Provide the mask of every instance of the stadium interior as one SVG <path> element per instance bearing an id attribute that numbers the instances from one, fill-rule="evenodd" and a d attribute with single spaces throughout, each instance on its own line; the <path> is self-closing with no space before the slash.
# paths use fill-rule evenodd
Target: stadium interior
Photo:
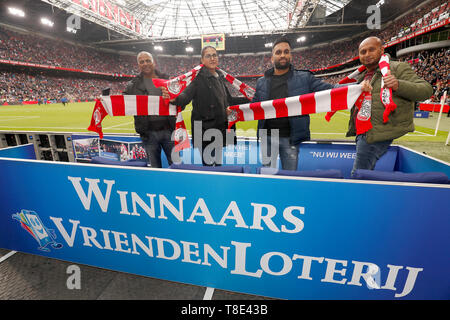
<path id="1" fill-rule="evenodd" d="M 417 74 L 433 85 L 434 93 L 429 102 L 438 103 L 449 86 L 450 46 L 449 16 L 450 4 L 449 0 L 281 0 L 212 0 L 206 1 L 143 0 L 0 0 L 0 113 L 2 106 L 60 103 L 94 102 L 104 88 L 111 88 L 110 94 L 121 94 L 130 80 L 138 74 L 136 55 L 143 50 L 152 53 L 159 71 L 171 78 L 187 72 L 199 64 L 203 35 L 224 35 L 224 50 L 218 50 L 221 68 L 252 87 L 271 65 L 271 46 L 276 39 L 282 36 L 287 37 L 293 45 L 292 63 L 296 69 L 308 70 L 327 82 L 336 83 L 359 67 L 358 45 L 367 36 L 376 36 L 384 41 L 385 50 L 394 59 L 410 63 Z M 207 294 L 196 287 L 122 274 L 86 268 L 86 275 L 94 281 L 109 281 L 119 275 L 124 283 L 131 282 L 143 292 L 120 292 L 120 286 L 107 292 L 92 288 L 88 296 L 76 296 L 64 292 L 62 298 L 111 299 L 129 297 L 136 299 L 183 299 L 185 294 L 201 300 Z M 37 154 L 38 159 L 75 162 L 76 153 L 70 140 L 70 133 L 58 134 L 32 133 L 41 150 Z M 31 136 L 27 134 L 0 132 L 0 148 L 29 143 Z M 258 299 L 262 297 L 218 291 L 214 294 L 217 299 Z M 368 27 L 368 20 L 372 14 L 367 12 L 368 6 L 377 6 L 381 12 L 379 24 Z M 58 299 L 56 295 L 37 290 L 29 294 L 32 299 Z M 151 291 L 152 286 L 162 288 L 160 295 Z M 242 94 L 230 85 L 229 88 L 236 97 Z M 54 268 L 64 270 L 57 262 L 51 261 Z M 34 257 L 36 264 L 45 262 L 43 258 Z M 16 297 L 28 298 L 13 290 Z M 0 298 L 7 299 L 12 297 L 0 294 Z M 46 289 L 57 282 L 52 280 Z M 0 256 L 7 251 L 0 249 Z"/>
<path id="2" fill-rule="evenodd" d="M 158 70 L 172 77 L 185 73 L 199 63 L 201 45 L 200 34 L 187 35 L 181 33 L 177 36 L 174 29 L 173 35 L 159 34 L 155 35 L 147 34 L 125 35 L 110 29 L 100 21 L 94 22 L 81 18 L 76 33 L 68 31 L 67 24 L 71 22 L 71 13 L 61 9 L 65 6 L 77 7 L 69 1 L 21 1 L 3 1 L 0 28 L 0 104 L 18 104 L 28 101 L 60 100 L 65 97 L 73 101 L 93 101 L 103 87 L 111 87 L 113 94 L 119 94 L 131 77 L 137 73 L 136 54 L 143 50 L 151 52 L 155 58 Z M 270 65 L 270 44 L 282 35 L 288 37 L 294 45 L 293 64 L 298 69 L 307 69 L 332 82 L 336 82 L 358 66 L 357 45 L 364 37 L 375 35 L 385 40 L 387 52 L 397 59 L 410 61 L 416 70 L 434 86 L 443 89 L 448 83 L 449 54 L 448 49 L 449 33 L 446 25 L 393 45 L 389 44 L 422 28 L 447 19 L 450 4 L 444 0 L 420 1 L 386 1 L 381 7 L 381 28 L 372 30 L 364 28 L 368 16 L 366 12 L 367 6 L 379 2 L 355 0 L 341 8 L 333 5 L 334 12 L 326 16 L 327 3 L 344 3 L 349 1 L 320 1 L 304 27 L 276 30 L 277 23 L 286 28 L 286 22 L 274 22 L 270 31 L 237 35 L 226 36 L 225 50 L 220 52 L 221 68 L 252 85 Z M 145 4 L 138 5 L 136 1 L 125 1 L 131 13 L 143 20 L 150 13 L 140 10 Z M 282 5 L 291 5 L 293 1 L 282 1 L 279 7 L 260 6 L 262 16 L 264 11 L 273 12 L 290 10 Z M 12 14 L 9 8 L 17 8 L 27 13 L 25 17 Z M 41 17 L 47 17 L 54 23 L 52 27 L 40 23 Z M 165 4 L 159 3 L 146 9 L 160 11 Z M 211 33 L 220 31 L 219 26 L 212 25 L 205 32 Z M 206 12 L 215 11 L 213 1 L 205 7 Z M 267 13 L 266 20 L 276 19 Z M 186 53 L 187 46 L 193 48 L 192 52 Z M 165 10 L 171 10 L 169 1 Z M 229 11 L 230 16 L 235 11 L 233 7 Z M 198 33 L 204 30 L 192 30 Z M 40 66 L 30 66 L 26 63 Z"/>

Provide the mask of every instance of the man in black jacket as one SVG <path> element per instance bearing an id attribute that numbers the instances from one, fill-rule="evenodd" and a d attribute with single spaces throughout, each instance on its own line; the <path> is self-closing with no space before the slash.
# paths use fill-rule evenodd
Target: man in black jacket
<path id="1" fill-rule="evenodd" d="M 149 163 L 152 167 L 161 168 L 161 151 L 163 149 L 170 166 L 172 163 L 171 154 L 174 144 L 171 138 L 172 133 L 175 128 L 175 116 L 160 116 L 152 115 L 150 116 L 134 116 L 135 129 L 143 141 Z M 156 88 L 153 83 L 152 78 L 167 78 L 159 73 L 155 68 L 155 64 L 152 55 L 147 52 L 140 52 L 137 57 L 137 60 L 140 73 L 136 78 L 129 82 L 123 94 L 126 95 L 154 95 L 168 97 L 163 94 L 160 88 Z"/>
<path id="2" fill-rule="evenodd" d="M 203 165 L 211 165 L 213 166 L 222 164 L 222 147 L 226 145 L 226 141 L 228 121 L 226 108 L 231 105 L 235 105 L 247 102 L 246 98 L 232 97 L 226 86 L 226 80 L 221 72 L 217 70 L 218 64 L 218 55 L 216 49 L 210 46 L 205 46 L 201 53 L 201 62 L 203 66 L 197 76 L 193 81 L 176 99 L 172 100 L 173 104 L 184 107 L 192 101 L 193 108 L 191 118 L 191 123 L 193 142 L 194 147 L 199 149 L 202 157 L 202 161 Z M 229 136 L 229 140 L 233 143 L 235 142 L 235 136 Z M 234 135 L 234 131 L 230 135 Z"/>

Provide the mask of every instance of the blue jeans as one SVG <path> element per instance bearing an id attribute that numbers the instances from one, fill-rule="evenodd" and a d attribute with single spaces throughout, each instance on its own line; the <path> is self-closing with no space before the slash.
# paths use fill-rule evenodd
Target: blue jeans
<path id="1" fill-rule="evenodd" d="M 283 170 L 289 170 L 293 171 L 297 170 L 298 164 L 299 144 L 295 145 L 291 145 L 289 137 L 267 136 L 267 143 L 262 140 L 261 147 L 263 163 L 263 166 L 267 167 L 276 168 L 277 164 L 278 155 L 280 156 L 281 164 Z"/>
<path id="2" fill-rule="evenodd" d="M 147 158 L 151 166 L 155 168 L 162 168 L 161 155 L 161 151 L 163 150 L 170 166 L 172 164 L 171 153 L 174 146 L 174 141 L 171 141 L 172 131 L 167 129 L 168 130 L 161 130 L 157 131 L 149 130 L 145 136 L 141 136 L 141 140 L 143 141 L 145 150 L 147 154 Z"/>
<path id="3" fill-rule="evenodd" d="M 353 167 L 351 173 L 353 177 L 355 169 L 361 169 L 374 170 L 376 163 L 387 151 L 393 140 L 382 141 L 373 143 L 370 144 L 366 142 L 366 138 L 364 134 L 356 136 L 356 156 Z"/>

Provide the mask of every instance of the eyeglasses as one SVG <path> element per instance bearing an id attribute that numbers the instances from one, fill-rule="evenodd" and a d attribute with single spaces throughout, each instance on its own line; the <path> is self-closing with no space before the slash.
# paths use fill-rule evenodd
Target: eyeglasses
<path id="1" fill-rule="evenodd" d="M 203 57 L 207 59 L 212 59 L 212 58 L 216 59 L 218 57 L 217 54 L 207 54 Z"/>

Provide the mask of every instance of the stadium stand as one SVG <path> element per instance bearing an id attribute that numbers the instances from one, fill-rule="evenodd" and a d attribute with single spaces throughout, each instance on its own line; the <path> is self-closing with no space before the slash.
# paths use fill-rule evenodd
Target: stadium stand
<path id="1" fill-rule="evenodd" d="M 133 70 L 135 60 L 128 56 L 109 53 L 92 48 L 50 38 L 31 34 L 24 34 L 0 27 L 0 59 L 5 59 L 30 63 L 34 63 L 57 67 L 62 67 L 88 71 L 94 71 L 125 74 Z"/>
<path id="2" fill-rule="evenodd" d="M 111 87 L 111 94 L 119 94 L 124 88 L 129 76 L 136 74 L 135 54 L 127 55 L 102 51 L 93 48 L 33 34 L 27 34 L 0 26 L 0 104 L 11 104 L 32 101 L 60 101 L 64 96 L 73 101 L 91 101 L 98 95 L 100 90 L 106 87 Z M 330 71 L 338 71 L 344 67 L 353 67 L 357 65 L 357 44 L 368 34 L 364 34 L 351 39 L 323 45 L 315 48 L 296 49 L 293 53 L 292 63 L 296 68 L 316 71 L 325 75 L 324 79 L 332 83 L 336 83 L 350 72 L 335 74 Z M 447 18 L 450 6 L 446 0 L 435 0 L 390 23 L 382 30 L 373 34 L 382 38 L 385 42 L 394 41 L 422 28 Z M 440 88 L 448 86 L 449 51 L 445 49 L 424 50 L 401 57 L 402 61 L 411 61 L 418 73 L 433 85 Z M 271 66 L 270 55 L 266 53 L 247 55 L 221 55 L 220 60 L 221 67 L 228 72 L 239 77 L 251 86 L 255 86 L 257 78 Z M 199 56 L 176 57 L 164 55 L 155 56 L 158 69 L 171 77 L 184 73 L 199 64 Z M 13 62 L 41 64 L 39 69 L 22 67 L 18 69 L 12 66 Z M 66 73 L 55 74 L 47 71 L 50 67 L 65 68 Z M 234 94 L 238 93 L 230 87 Z M 327 77 L 327 72 L 332 74 Z"/>
<path id="3" fill-rule="evenodd" d="M 448 79 L 450 58 L 450 49 L 446 48 L 441 48 L 439 49 L 431 50 L 414 53 L 400 59 L 401 60 L 410 62 L 420 77 L 422 77 L 434 85 L 438 81 L 444 81 Z"/>
<path id="4" fill-rule="evenodd" d="M 92 101 L 95 97 L 99 95 L 99 88 L 111 87 L 111 94 L 120 94 L 125 87 L 125 83 L 116 81 L 86 78 L 81 78 L 52 75 L 44 72 L 34 73 L 25 73 L 0 71 L 0 103 L 17 104 L 33 101 L 36 103 L 44 103 L 55 100 L 59 102 L 65 97 L 72 101 Z"/>
<path id="5" fill-rule="evenodd" d="M 441 257 L 445 257 L 445 244 L 442 240 L 449 231 L 442 219 L 449 180 L 448 165 L 406 148 L 397 147 L 386 154 L 388 158 L 376 171 L 358 170 L 353 181 L 348 181 L 346 165 L 354 154 L 351 144 L 337 140 L 319 140 L 306 146 L 302 155 L 313 163 L 312 168 L 290 171 L 259 167 L 255 172 L 247 165 L 227 165 L 212 167 L 189 164 L 172 164 L 168 170 L 141 169 L 148 166 L 145 150 L 134 134 L 113 133 L 103 139 L 61 126 L 68 132 L 26 131 L 0 131 L 0 155 L 8 168 L 21 162 L 14 150 L 25 160 L 23 177 L 4 171 L 7 195 L 27 196 L 27 213 L 35 200 L 40 215 L 54 222 L 59 232 L 57 241 L 64 244 L 66 252 L 23 254 L 21 238 L 15 236 L 16 230 L 27 231 L 44 247 L 23 221 L 5 215 L 5 227 L 14 222 L 14 229 L 0 237 L 8 246 L 0 247 L 0 299 L 143 299 L 148 310 L 148 299 L 175 299 L 179 305 L 190 299 L 202 300 L 246 300 L 257 306 L 258 300 L 287 299 L 279 292 L 243 290 L 246 275 L 261 288 L 297 293 L 303 291 L 295 282 L 282 282 L 293 261 L 303 259 L 304 271 L 295 264 L 291 275 L 306 284 L 305 299 L 336 297 L 340 299 L 397 299 L 412 293 L 406 299 L 447 299 L 445 282 L 435 275 L 446 276 Z M 98 48 L 95 41 L 72 42 L 34 30 L 28 30 L 0 21 L 0 109 L 5 105 L 93 101 L 104 89 L 109 88 L 109 94 L 121 94 L 129 80 L 137 74 L 136 55 L 139 50 L 130 45 L 128 52 Z M 295 68 L 309 70 L 325 81 L 336 84 L 359 65 L 357 45 L 367 36 L 374 35 L 383 39 L 387 51 L 394 59 L 409 62 L 418 75 L 433 85 L 435 92 L 430 102 L 438 102 L 449 84 L 449 21 L 450 3 L 446 0 L 415 1 L 402 16 L 397 12 L 383 22 L 382 30 L 361 29 L 338 37 L 305 47 L 293 42 L 292 63 Z M 269 49 L 264 52 L 247 52 L 243 54 L 220 54 L 220 67 L 252 87 L 266 70 L 272 67 Z M 197 52 L 195 56 L 154 53 L 158 70 L 171 77 L 185 73 L 201 62 Z M 185 268 L 176 269 L 176 277 L 159 276 L 154 270 L 170 271 L 177 252 L 175 245 L 183 249 Z M 43 0 L 57 17 L 57 3 L 78 3 L 88 10 L 93 10 L 94 0 Z M 229 153 L 234 156 L 253 151 L 257 142 L 252 136 Z M 55 181 L 71 191 L 65 196 L 52 182 L 39 189 L 39 182 L 54 174 L 46 168 L 56 168 Z M 82 275 L 82 290 L 73 286 L 71 267 L 78 267 Z M 162 1 L 114 0 L 128 5 L 132 3 L 139 13 L 145 3 L 157 4 Z M 180 316 L 179 309 L 157 301 L 156 306 L 163 306 L 166 318 L 172 319 L 170 311 Z M 236 263 L 233 270 L 232 256 L 221 243 L 232 243 L 235 248 Z M 262 256 L 254 273 L 254 252 L 260 253 L 259 248 L 271 250 Z M 86 260 L 67 259 L 83 240 L 84 249 L 74 253 L 75 257 L 86 255 Z M 239 278 L 239 286 L 228 286 L 228 271 Z M 362 191 L 367 195 L 379 196 L 381 200 L 375 203 L 357 195 Z M 75 165 L 32 161 L 26 159 L 80 163 Z M 307 263 L 314 261 L 311 277 L 305 276 Z M 218 270 L 217 279 L 226 274 L 217 286 L 210 270 Z M 422 34 L 414 34 L 444 21 L 439 30 L 428 29 Z M 382 290 L 370 290 L 380 283 L 389 272 Z M 226 84 L 234 96 L 242 95 L 232 85 Z M 400 7 L 409 1 L 385 1 Z M 289 233 L 301 232 L 307 227 L 292 243 Z M 367 1 L 355 0 L 353 9 L 360 4 L 367 6 Z M 42 1 L 23 0 L 29 7 Z M 59 249 L 62 244 L 50 242 L 49 248 Z M 415 186 L 410 183 L 431 183 L 440 185 Z M 319 154 L 323 150 L 331 150 L 323 160 Z M 248 259 L 247 270 L 239 270 L 241 264 Z M 201 281 L 186 277 L 197 272 Z M 3 108 L 48 110 L 61 108 L 33 108 Z M 342 1 L 320 1 L 334 6 Z M 97 179 L 109 188 L 99 189 Z M 282 215 L 287 223 L 277 227 Z M 325 285 L 323 291 L 311 281 L 314 276 L 314 283 Z M 12 209 L 15 201 L 3 201 Z M 408 277 L 401 295 L 401 282 Z M 116 197 L 108 208 L 110 194 Z M 394 266 L 385 257 L 395 257 Z M 266 272 L 258 283 L 258 272 Z M 221 221 L 213 219 L 224 211 Z M 273 317 L 278 310 L 273 308 L 269 311 Z M 151 48 L 147 38 L 142 45 Z M 174 6 L 181 7 L 186 2 L 177 2 Z M 308 1 L 293 1 L 300 6 Z M 380 269 L 374 276 L 373 265 Z M 325 277 L 319 278 L 319 266 Z M 341 21 L 344 25 L 344 3 Z M 44 229 L 53 235 L 55 229 Z M 448 173 L 437 172 L 445 167 Z M 79 207 L 72 206 L 72 197 Z M 40 196 L 50 194 L 50 200 Z"/>

